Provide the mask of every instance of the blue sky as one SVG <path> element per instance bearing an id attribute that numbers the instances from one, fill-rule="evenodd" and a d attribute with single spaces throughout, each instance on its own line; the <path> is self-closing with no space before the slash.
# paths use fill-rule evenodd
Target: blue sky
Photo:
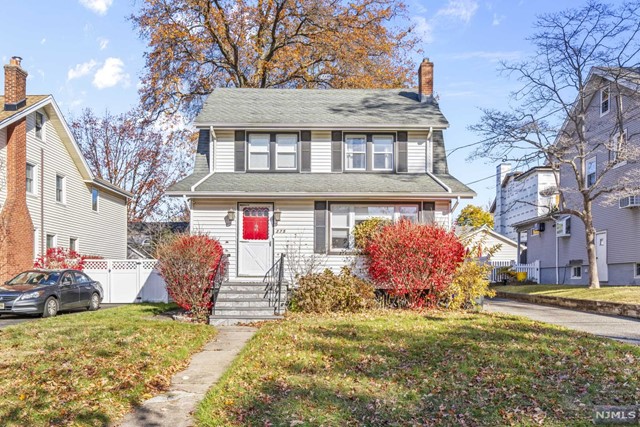
<path id="1" fill-rule="evenodd" d="M 126 111 L 137 103 L 137 86 L 144 66 L 143 54 L 145 47 L 128 19 L 138 3 L 134 0 L 22 0 L 2 3 L 3 16 L 16 18 L 3 20 L 3 36 L 0 40 L 0 58 L 5 65 L 12 55 L 23 56 L 23 67 L 29 72 L 28 89 L 29 94 L 53 94 L 68 118 L 88 106 L 99 112 L 108 109 L 115 113 Z M 509 92 L 517 87 L 517 82 L 497 73 L 498 61 L 523 59 L 531 53 L 531 47 L 525 38 L 532 34 L 535 15 L 583 5 L 586 0 L 432 0 L 407 0 L 411 11 L 411 20 L 423 42 L 424 55 L 434 62 L 435 92 L 440 96 L 440 106 L 451 124 L 444 136 L 448 151 L 478 141 L 478 137 L 466 128 L 477 122 L 481 114 L 479 108 L 503 108 L 509 105 Z M 495 165 L 479 159 L 471 163 L 465 161 L 470 149 L 460 149 L 449 156 L 450 172 L 465 184 L 489 177 L 470 186 L 479 194 L 473 203 L 485 206 L 492 200 L 495 190 Z M 416 54 L 416 65 L 422 58 Z"/>

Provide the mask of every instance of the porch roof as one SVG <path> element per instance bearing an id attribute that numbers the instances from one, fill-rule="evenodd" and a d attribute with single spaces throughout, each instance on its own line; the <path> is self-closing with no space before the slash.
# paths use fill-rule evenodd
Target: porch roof
<path id="1" fill-rule="evenodd" d="M 412 174 L 341 173 L 215 173 L 208 176 L 202 174 L 199 178 L 193 175 L 174 185 L 167 191 L 168 195 L 178 196 L 187 195 L 194 197 L 235 197 L 244 196 L 295 197 L 316 196 L 337 197 L 350 195 L 359 196 L 420 197 L 471 198 L 475 196 L 475 192 L 450 175 Z"/>

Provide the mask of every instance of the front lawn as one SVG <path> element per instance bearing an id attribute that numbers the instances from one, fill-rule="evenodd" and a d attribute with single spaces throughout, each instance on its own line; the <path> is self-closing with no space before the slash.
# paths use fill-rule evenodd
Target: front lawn
<path id="1" fill-rule="evenodd" d="M 602 301 L 635 304 L 640 304 L 640 286 L 605 286 L 598 289 L 590 289 L 586 286 L 564 285 L 546 285 L 525 285 L 495 286 L 493 289 L 504 292 L 532 294 L 539 295 L 560 297 Z"/>
<path id="2" fill-rule="evenodd" d="M 218 384 L 211 389 L 195 415 L 200 426 L 275 426 L 320 425 L 324 426 L 499 425 L 590 425 L 593 405 L 636 405 L 640 400 L 640 348 L 611 341 L 520 318 L 489 314 L 442 313 L 430 314 L 395 311 L 382 311 L 375 313 L 338 316 L 289 316 L 287 320 L 262 326 Z"/>
<path id="3" fill-rule="evenodd" d="M 2 349 L 0 366 L 0 424 L 20 426 L 91 425 L 101 426 L 111 424 L 137 404 L 166 388 L 173 373 L 185 366 L 190 356 L 215 335 L 215 330 L 207 325 L 197 325 L 157 319 L 154 315 L 167 310 L 171 306 L 164 304 L 146 304 L 125 306 L 92 312 L 65 315 L 17 325 L 0 330 Z"/>

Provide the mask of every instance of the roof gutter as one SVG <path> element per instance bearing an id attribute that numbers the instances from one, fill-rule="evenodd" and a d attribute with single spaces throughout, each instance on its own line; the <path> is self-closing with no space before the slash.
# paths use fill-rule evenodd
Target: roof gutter
<path id="1" fill-rule="evenodd" d="M 299 129 L 322 130 L 335 130 L 337 129 L 349 131 L 366 129 L 387 130 L 417 130 L 448 129 L 449 123 L 438 126 L 429 125 L 419 126 L 403 124 L 390 124 L 378 125 L 364 124 L 356 126 L 341 124 L 298 123 L 218 123 L 204 122 L 202 123 L 195 123 L 196 128 L 212 128 L 234 130 L 239 128 L 251 130 L 262 129 Z"/>
<path id="2" fill-rule="evenodd" d="M 373 198 L 387 200 L 392 200 L 400 198 L 409 199 L 433 199 L 450 200 L 454 197 L 472 199 L 476 193 L 457 193 L 453 194 L 433 193 L 365 193 L 361 192 L 351 193 L 312 193 L 290 192 L 277 192 L 273 193 L 259 192 L 216 192 L 196 191 L 192 190 L 190 191 L 168 191 L 164 194 L 168 196 L 179 197 L 185 196 L 191 198 L 214 198 L 236 199 L 293 198 L 305 198 L 309 199 L 318 198 L 340 198 L 344 199 L 363 198 Z M 196 187 L 199 184 L 195 184 L 192 188 Z"/>

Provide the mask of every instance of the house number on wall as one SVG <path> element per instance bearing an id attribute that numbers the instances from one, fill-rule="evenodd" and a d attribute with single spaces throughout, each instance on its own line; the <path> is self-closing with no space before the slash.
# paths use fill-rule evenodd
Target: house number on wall
<path id="1" fill-rule="evenodd" d="M 275 232 L 275 234 L 284 234 L 286 233 L 286 229 L 276 229 Z"/>

